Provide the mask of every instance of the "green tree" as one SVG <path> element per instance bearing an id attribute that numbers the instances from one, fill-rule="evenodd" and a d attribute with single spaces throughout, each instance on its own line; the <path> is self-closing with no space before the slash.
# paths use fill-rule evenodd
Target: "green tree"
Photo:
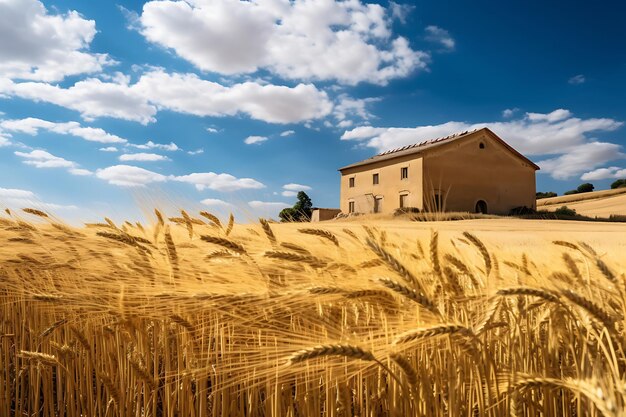
<path id="1" fill-rule="evenodd" d="M 557 193 L 553 192 L 537 192 L 536 194 L 536 198 L 539 199 L 554 197 L 558 196 L 557 195 Z"/>
<path id="2" fill-rule="evenodd" d="M 279 214 L 281 221 L 286 222 L 306 222 L 310 221 L 312 212 L 312 202 L 310 198 L 304 191 L 300 191 L 297 195 L 298 200 L 293 207 L 283 209 Z"/>
<path id="3" fill-rule="evenodd" d="M 580 193 L 591 192 L 595 189 L 594 188 L 593 184 L 589 183 L 583 183 L 577 187 L 577 192 Z"/>
<path id="4" fill-rule="evenodd" d="M 611 184 L 611 189 L 623 188 L 626 187 L 626 179 L 619 179 L 617 180 Z"/>

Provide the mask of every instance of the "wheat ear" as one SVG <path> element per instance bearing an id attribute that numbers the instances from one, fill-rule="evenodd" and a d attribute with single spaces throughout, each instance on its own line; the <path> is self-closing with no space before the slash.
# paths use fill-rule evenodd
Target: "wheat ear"
<path id="1" fill-rule="evenodd" d="M 305 234 L 307 234 L 321 237 L 324 239 L 328 240 L 334 244 L 335 246 L 340 247 L 339 242 L 336 236 L 330 232 L 322 229 L 304 228 L 300 229 L 298 229 L 298 232 Z"/>

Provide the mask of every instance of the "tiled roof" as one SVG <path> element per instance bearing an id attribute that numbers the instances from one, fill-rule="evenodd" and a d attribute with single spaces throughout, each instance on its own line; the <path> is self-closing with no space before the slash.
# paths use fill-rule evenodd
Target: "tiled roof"
<path id="1" fill-rule="evenodd" d="M 395 158 L 397 157 L 420 152 L 427 149 L 464 137 L 476 132 L 480 129 L 474 129 L 476 130 L 462 132 L 439 138 L 428 140 L 383 152 L 365 160 L 340 168 L 339 170 L 365 165 L 375 162 Z"/>
<path id="2" fill-rule="evenodd" d="M 470 131 L 466 131 L 439 138 L 428 140 L 383 152 L 365 160 L 345 166 L 338 170 L 341 171 L 350 168 L 366 165 L 377 162 L 391 159 L 407 155 L 417 154 L 430 149 L 464 138 L 480 131 L 486 131 L 490 133 L 514 154 L 523 159 L 537 169 L 539 169 L 539 167 L 522 155 L 492 132 L 487 127 Z"/>

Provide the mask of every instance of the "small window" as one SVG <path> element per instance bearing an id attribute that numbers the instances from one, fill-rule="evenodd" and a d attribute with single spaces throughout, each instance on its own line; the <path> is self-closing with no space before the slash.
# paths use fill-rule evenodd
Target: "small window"
<path id="1" fill-rule="evenodd" d="M 408 195 L 406 194 L 402 194 L 404 195 L 400 195 L 399 206 L 401 208 L 407 207 L 407 205 Z"/>
<path id="2" fill-rule="evenodd" d="M 353 201 L 349 201 L 348 206 L 348 212 L 350 213 L 354 213 L 355 211 L 355 202 Z"/>
<path id="3" fill-rule="evenodd" d="M 401 179 L 407 179 L 408 177 L 408 167 L 402 167 L 401 170 Z"/>
<path id="4" fill-rule="evenodd" d="M 373 183 L 374 185 L 378 185 L 379 183 L 379 175 L 380 174 L 377 173 L 373 174 Z"/>
<path id="5" fill-rule="evenodd" d="M 350 178 L 349 179 L 349 187 L 351 188 L 355 186 L 355 179 L 356 178 L 352 177 Z"/>
<path id="6" fill-rule="evenodd" d="M 484 149 L 485 148 L 485 144 L 482 142 L 480 142 L 479 147 L 480 149 Z"/>

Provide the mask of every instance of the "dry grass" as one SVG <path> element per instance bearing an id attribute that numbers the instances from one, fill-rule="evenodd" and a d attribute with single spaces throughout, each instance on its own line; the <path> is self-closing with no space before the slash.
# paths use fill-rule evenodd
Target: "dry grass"
<path id="1" fill-rule="evenodd" d="M 618 247 L 623 241 L 603 248 L 562 234 L 516 251 L 513 234 L 498 248 L 487 233 L 442 223 L 425 225 L 424 234 L 400 233 L 397 226 L 373 222 L 328 223 L 317 228 L 267 223 L 241 227 L 231 217 L 225 227 L 212 213 L 199 213 L 207 222 L 184 211 L 169 219 L 157 210 L 153 226 L 125 222 L 119 226 L 109 219 L 78 229 L 53 221 L 46 213 L 27 210 L 0 218 L 0 415 L 5 416 L 350 416 L 622 416 L 626 411 L 626 342 L 626 278 Z"/>

